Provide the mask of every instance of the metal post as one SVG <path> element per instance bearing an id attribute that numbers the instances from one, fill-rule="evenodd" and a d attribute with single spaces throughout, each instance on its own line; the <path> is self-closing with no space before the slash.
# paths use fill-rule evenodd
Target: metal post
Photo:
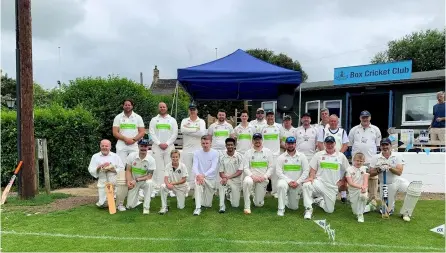
<path id="1" fill-rule="evenodd" d="M 301 94 L 301 90 L 302 84 L 300 84 L 299 87 L 299 113 L 298 126 L 302 125 L 301 124 L 301 120 L 300 122 L 301 116 L 301 98 L 302 98 Z"/>

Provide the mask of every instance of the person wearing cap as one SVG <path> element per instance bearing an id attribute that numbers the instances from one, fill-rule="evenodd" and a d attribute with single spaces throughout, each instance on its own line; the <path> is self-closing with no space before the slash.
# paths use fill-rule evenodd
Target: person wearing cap
<path id="1" fill-rule="evenodd" d="M 317 131 L 318 129 L 311 125 L 311 116 L 308 112 L 301 115 L 301 125 L 296 130 L 296 150 L 299 152 L 304 154 L 307 158 L 309 163 L 316 152 L 317 148 Z"/>
<path id="2" fill-rule="evenodd" d="M 157 168 L 155 159 L 148 154 L 149 140 L 145 139 L 141 139 L 138 143 L 139 152 L 130 154 L 127 158 L 126 163 L 126 179 L 127 185 L 129 189 L 127 199 L 127 209 L 135 208 L 138 204 L 138 195 L 139 189 L 142 189 L 144 194 L 143 210 L 143 214 L 150 214 L 151 193 L 154 187 L 154 183 L 152 177 Z"/>
<path id="3" fill-rule="evenodd" d="M 204 120 L 198 117 L 198 111 L 197 107 L 193 102 L 189 106 L 189 117 L 182 120 L 181 122 L 180 129 L 183 136 L 183 148 L 181 158 L 182 162 L 186 166 L 188 174 L 188 184 L 190 188 L 194 188 L 195 185 L 194 180 L 195 177 L 192 170 L 194 152 L 201 149 L 201 137 L 206 134 L 206 124 Z"/>
<path id="4" fill-rule="evenodd" d="M 292 125 L 292 120 L 291 115 L 285 115 L 283 119 L 283 126 L 281 129 L 281 134 L 280 132 L 281 140 L 281 145 L 280 143 L 281 149 L 281 153 L 287 152 L 286 151 L 286 143 L 285 141 L 287 137 L 292 136 L 296 137 L 296 127 L 295 129 Z"/>
<path id="5" fill-rule="evenodd" d="M 252 137 L 255 131 L 254 127 L 251 127 L 248 122 L 248 111 L 246 110 L 242 110 L 240 115 L 241 121 L 239 125 L 235 127 L 234 132 L 234 139 L 236 139 L 236 151 L 243 155 L 246 151 L 250 149 L 252 144 Z"/>
<path id="6" fill-rule="evenodd" d="M 388 202 L 387 211 L 391 214 L 393 213 L 394 203 L 398 192 L 405 192 L 405 197 L 400 211 L 403 221 L 409 222 L 421 192 L 422 186 L 420 182 L 415 183 L 415 182 L 410 183 L 405 179 L 401 177 L 405 163 L 400 154 L 396 152 L 392 152 L 391 145 L 391 140 L 388 138 L 383 138 L 380 144 L 381 152 L 374 155 L 370 163 L 370 176 L 379 176 L 379 181 L 383 184 L 383 174 L 386 173 L 386 183 L 388 187 Z M 383 192 L 382 185 L 381 183 L 380 192 Z"/>
<path id="7" fill-rule="evenodd" d="M 119 156 L 123 163 L 125 163 L 126 159 L 129 154 L 138 152 L 138 146 L 137 142 L 145 135 L 145 126 L 142 117 L 133 111 L 134 105 L 134 101 L 130 99 L 125 99 L 123 102 L 123 112 L 119 114 L 114 118 L 112 130 L 113 135 L 117 140 L 116 147 L 116 154 Z M 117 209 L 121 212 L 126 210 L 123 204 L 128 192 L 128 188 L 126 184 L 125 171 L 123 170 L 118 173 L 116 187 L 117 188 L 116 195 Z"/>
<path id="8" fill-rule="evenodd" d="M 280 153 L 280 145 L 281 139 L 280 141 L 281 136 L 280 135 L 282 131 L 282 125 L 275 123 L 275 116 L 272 110 L 266 113 L 267 120 L 267 124 L 262 128 L 261 133 L 263 136 L 263 145 L 271 151 L 273 156 L 273 162 L 274 164 L 276 160 Z M 275 165 L 273 164 L 273 173 L 271 176 L 271 194 L 277 199 L 277 176 L 275 172 Z"/>
<path id="9" fill-rule="evenodd" d="M 253 201 L 255 206 L 260 207 L 264 205 L 264 198 L 266 193 L 266 189 L 270 178 L 274 170 L 273 157 L 272 153 L 269 149 L 264 147 L 262 143 L 262 134 L 256 132 L 253 136 L 253 147 L 245 153 L 244 157 L 243 166 L 245 177 L 243 181 L 244 212 L 246 214 L 251 214 L 251 202 L 250 197 L 253 193 Z"/>
<path id="10" fill-rule="evenodd" d="M 174 143 L 177 138 L 178 134 L 178 125 L 176 119 L 172 117 L 168 114 L 168 108 L 165 102 L 160 102 L 158 106 L 159 114 L 151 119 L 149 126 L 149 132 L 153 142 L 152 149 L 152 155 L 156 162 L 156 167 L 158 168 L 155 172 L 154 170 L 153 181 L 156 187 L 152 193 L 152 197 L 154 198 L 164 181 L 164 170 L 167 164 L 171 162 L 170 156 L 170 152 L 175 149 Z"/>
<path id="11" fill-rule="evenodd" d="M 307 179 L 309 172 L 309 166 L 308 161 L 305 155 L 297 151 L 296 150 L 296 138 L 292 136 L 286 138 L 285 142 L 286 146 L 286 152 L 280 155 L 278 158 L 276 166 L 276 173 L 279 179 L 277 188 L 278 194 L 278 216 L 284 216 L 285 210 L 285 206 L 292 210 L 296 210 L 298 209 L 302 186 L 303 182 Z"/>
<path id="12" fill-rule="evenodd" d="M 115 188 L 116 184 L 116 176 L 118 172 L 124 171 L 124 165 L 122 161 L 119 156 L 115 153 L 110 151 L 111 149 L 111 142 L 106 139 L 100 141 L 100 151 L 92 156 L 88 169 L 89 172 L 93 177 L 98 179 L 97 187 L 98 189 L 98 202 L 95 204 L 99 207 L 103 207 L 107 206 L 107 200 L 106 195 L 105 186 L 107 182 L 112 183 Z"/>
<path id="13" fill-rule="evenodd" d="M 217 116 L 217 122 L 215 122 L 209 126 L 208 130 L 208 134 L 209 136 L 212 140 L 212 149 L 222 152 L 224 151 L 226 147 L 225 144 L 225 140 L 230 137 L 234 137 L 234 130 L 232 125 L 226 121 L 226 111 L 222 109 L 219 109 Z"/>
<path id="14" fill-rule="evenodd" d="M 265 115 L 265 110 L 262 108 L 258 108 L 256 111 L 256 119 L 251 121 L 249 124 L 254 129 L 255 133 L 260 133 L 262 129 L 266 124 Z"/>
<path id="15" fill-rule="evenodd" d="M 362 111 L 360 114 L 360 124 L 356 126 L 351 129 L 348 136 L 349 140 L 349 145 L 352 146 L 352 157 L 359 152 L 365 154 L 365 166 L 369 165 L 373 156 L 376 154 L 382 138 L 381 135 L 380 129 L 374 125 L 370 123 L 371 118 L 371 114 L 367 111 Z M 370 175 L 369 180 L 368 186 L 369 198 L 375 205 L 377 200 L 379 199 L 378 192 L 378 177 Z"/>
<path id="16" fill-rule="evenodd" d="M 226 152 L 220 154 L 218 165 L 219 174 L 221 179 L 219 183 L 219 198 L 220 206 L 219 213 L 224 213 L 226 209 L 225 202 L 225 196 L 228 196 L 232 207 L 239 207 L 240 200 L 240 196 L 242 185 L 241 177 L 243 170 L 243 157 L 235 148 L 236 144 L 236 140 L 232 138 L 228 138 L 225 140 L 226 146 Z"/>
<path id="17" fill-rule="evenodd" d="M 303 185 L 303 190 L 302 188 L 305 211 L 304 219 L 311 219 L 313 211 L 312 205 L 315 204 L 323 209 L 326 213 L 331 213 L 334 211 L 335 203 L 338 191 L 338 186 L 342 184 L 345 176 L 345 171 L 350 165 L 347 159 L 343 153 L 337 152 L 335 148 L 336 144 L 336 140 L 333 136 L 329 136 L 324 139 L 325 150 L 317 152 L 309 163 L 310 170 L 309 177 Z"/>

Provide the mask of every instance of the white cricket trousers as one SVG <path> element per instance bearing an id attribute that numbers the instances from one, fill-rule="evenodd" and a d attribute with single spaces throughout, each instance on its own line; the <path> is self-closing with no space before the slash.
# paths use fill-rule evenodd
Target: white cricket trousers
<path id="1" fill-rule="evenodd" d="M 364 212 L 365 207 L 367 203 L 367 199 L 362 199 L 361 196 L 361 190 L 356 188 L 350 187 L 348 188 L 349 194 L 349 199 L 350 201 L 353 214 L 359 215 L 357 214 L 363 214 Z"/>
<path id="2" fill-rule="evenodd" d="M 223 206 L 225 201 L 225 195 L 227 191 L 230 191 L 229 195 L 230 197 L 230 202 L 232 207 L 239 207 L 241 191 L 241 184 L 240 180 L 235 181 L 231 179 L 229 179 L 226 185 L 219 184 L 219 196 L 220 206 Z"/>
<path id="3" fill-rule="evenodd" d="M 105 186 L 107 182 L 112 183 L 115 189 L 116 183 L 116 179 L 117 177 L 115 172 L 99 172 L 98 175 L 98 181 L 97 185 L 98 189 L 98 195 L 99 199 L 97 205 L 101 206 L 104 205 L 107 199 L 106 196 Z"/>
<path id="4" fill-rule="evenodd" d="M 410 183 L 405 179 L 400 177 L 396 177 L 393 183 L 387 184 L 388 186 L 388 206 L 389 210 L 392 210 L 394 208 L 394 204 L 396 196 L 398 192 L 406 192 L 408 187 Z M 380 184 L 380 191 L 381 195 L 383 191 L 382 188 L 382 184 Z"/>
<path id="5" fill-rule="evenodd" d="M 183 150 L 181 154 L 181 160 L 183 164 L 185 164 L 186 167 L 188 171 L 188 184 L 190 188 L 190 189 L 194 189 L 195 183 L 195 174 L 194 174 L 192 169 L 193 163 L 194 150 Z"/>
<path id="6" fill-rule="evenodd" d="M 277 188 L 278 194 L 278 209 L 285 209 L 286 205 L 289 209 L 296 210 L 298 209 L 300 199 L 300 195 L 302 192 L 302 190 L 300 186 L 294 189 L 290 187 L 286 181 L 287 180 L 280 179 L 278 182 Z"/>
<path id="7" fill-rule="evenodd" d="M 201 206 L 207 207 L 211 207 L 212 205 L 213 196 L 215 192 L 216 180 L 214 179 L 206 179 L 205 177 L 204 182 L 201 186 L 196 181 L 195 184 L 195 188 L 194 192 L 195 198 L 195 202 L 196 208 L 201 208 Z"/>
<path id="8" fill-rule="evenodd" d="M 123 205 L 125 199 L 128 194 L 128 187 L 126 181 L 125 174 L 125 170 L 120 172 L 119 172 L 117 176 L 116 199 L 117 205 Z M 134 152 L 138 152 L 138 148 L 136 145 L 136 149 L 132 147 L 126 147 L 122 149 L 117 149 L 117 150 L 116 154 L 120 157 L 122 162 L 123 162 L 125 168 L 126 168 L 126 164 L 127 156 L 132 153 Z"/>
<path id="9" fill-rule="evenodd" d="M 127 204 L 127 208 L 131 209 L 137 206 L 139 195 L 139 189 L 142 189 L 144 193 L 144 201 L 143 205 L 144 209 L 150 209 L 151 195 L 152 189 L 153 191 L 154 184 L 152 179 L 149 179 L 149 180 L 137 182 L 134 188 L 133 188 L 128 191 Z"/>
<path id="10" fill-rule="evenodd" d="M 338 191 L 338 187 L 335 185 L 328 185 L 316 178 L 313 182 L 308 182 L 304 183 L 302 188 L 303 196 L 303 200 L 305 209 L 312 208 L 313 200 L 314 197 L 322 197 L 324 202 L 319 205 L 324 211 L 328 213 L 333 213 L 334 209 L 336 198 Z"/>
<path id="11" fill-rule="evenodd" d="M 174 187 L 172 191 L 175 193 L 177 201 L 177 208 L 179 209 L 183 209 L 185 206 L 185 197 L 188 190 L 188 189 L 187 185 L 185 185 L 180 187 L 174 186 Z M 167 208 L 167 200 L 168 194 L 170 190 L 167 188 L 166 184 L 162 184 L 160 189 L 162 190 L 160 191 L 162 208 Z"/>
<path id="12" fill-rule="evenodd" d="M 266 180 L 260 183 L 254 183 L 253 179 L 250 176 L 246 176 L 243 182 L 243 187 L 244 205 L 244 209 L 250 209 L 251 205 L 251 203 L 250 196 L 253 195 L 253 199 L 254 205 L 259 207 L 263 206 L 264 202 L 264 198 L 266 193 L 266 189 L 269 182 L 269 180 Z"/>
<path id="13" fill-rule="evenodd" d="M 171 151 L 175 149 L 174 145 L 173 144 L 169 146 L 164 150 L 163 150 L 157 145 L 152 145 L 152 153 L 156 163 L 156 170 L 154 171 L 153 178 L 154 183 L 157 190 L 164 181 L 164 174 L 166 165 L 171 162 L 170 153 Z"/>
<path id="14" fill-rule="evenodd" d="M 279 155 L 273 155 L 273 168 L 272 173 L 270 178 L 271 180 L 271 194 L 275 194 L 277 193 L 277 189 L 278 179 L 276 172 L 276 163 L 278 156 Z"/>

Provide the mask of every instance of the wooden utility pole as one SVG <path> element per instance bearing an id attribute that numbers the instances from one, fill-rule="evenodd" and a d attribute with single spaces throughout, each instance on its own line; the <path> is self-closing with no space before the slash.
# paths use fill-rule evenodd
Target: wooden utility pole
<path id="1" fill-rule="evenodd" d="M 34 198 L 37 192 L 36 187 L 35 156 L 35 149 L 33 117 L 33 73 L 32 50 L 32 30 L 31 7 L 31 0 L 15 0 L 19 2 L 17 6 L 18 21 L 20 61 L 20 82 L 21 102 L 19 106 L 21 107 L 21 155 L 23 162 L 23 166 L 21 176 L 21 199 L 27 199 Z"/>

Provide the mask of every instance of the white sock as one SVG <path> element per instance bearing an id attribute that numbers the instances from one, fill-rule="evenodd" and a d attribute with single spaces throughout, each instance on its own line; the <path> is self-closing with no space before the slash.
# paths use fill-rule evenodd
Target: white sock
<path id="1" fill-rule="evenodd" d="M 346 198 L 347 196 L 346 191 L 341 191 L 341 196 L 342 198 Z"/>

